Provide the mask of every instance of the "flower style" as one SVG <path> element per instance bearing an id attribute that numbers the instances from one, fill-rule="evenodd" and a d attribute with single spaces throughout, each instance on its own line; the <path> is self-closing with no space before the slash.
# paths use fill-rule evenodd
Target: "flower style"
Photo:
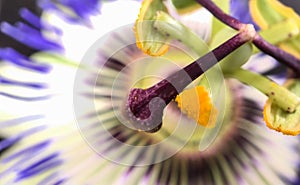
<path id="1" fill-rule="evenodd" d="M 299 169 L 299 138 L 281 135 L 266 128 L 262 116 L 262 106 L 267 97 L 230 77 L 234 77 L 259 89 L 260 86 L 247 81 L 246 74 L 253 75 L 242 70 L 235 72 L 225 63 L 237 57 L 242 60 L 237 62 L 237 69 L 246 62 L 244 69 L 252 70 L 269 77 L 276 82 L 281 82 L 287 73 L 285 69 L 278 67 L 278 62 L 268 56 L 260 54 L 255 55 L 248 61 L 247 52 L 253 52 L 249 45 L 245 45 L 219 63 L 221 67 L 214 67 L 201 78 L 193 82 L 187 89 L 206 87 L 207 94 L 200 89 L 201 98 L 208 101 L 218 109 L 218 117 L 212 130 L 204 125 L 197 124 L 182 112 L 174 101 L 167 105 L 162 116 L 163 125 L 154 134 L 136 130 L 128 121 L 124 109 L 129 91 L 133 88 L 146 88 L 170 76 L 173 72 L 181 69 L 195 60 L 205 52 L 223 42 L 235 33 L 227 30 L 220 31 L 207 40 L 203 37 L 210 31 L 206 23 L 194 22 L 191 30 L 203 27 L 195 36 L 204 38 L 207 45 L 196 51 L 193 44 L 204 42 L 195 38 L 192 43 L 184 40 L 169 42 L 169 50 L 164 56 L 152 58 L 136 47 L 132 24 L 117 29 L 107 34 L 94 44 L 83 57 L 79 65 L 62 56 L 69 51 L 64 40 L 64 27 L 53 26 L 50 18 L 40 18 L 24 8 L 22 16 L 32 27 L 20 24 L 15 26 L 4 23 L 1 30 L 28 46 L 36 49 L 37 53 L 27 57 L 10 48 L 3 49 L 0 56 L 4 61 L 0 63 L 1 77 L 1 102 L 7 103 L 0 110 L 4 116 L 0 120 L 0 152 L 0 179 L 5 184 L 166 184 L 297 184 Z M 45 9 L 61 13 L 66 21 L 77 29 L 80 24 L 92 30 L 93 19 L 90 15 L 100 11 L 98 6 L 91 6 L 101 1 L 62 1 L 41 1 L 40 6 Z M 122 6 L 128 3 L 137 16 L 140 3 L 129 0 L 102 3 L 102 13 L 94 18 L 106 16 L 105 8 L 109 6 Z M 32 35 L 32 39 L 23 39 L 26 31 Z M 189 89 L 177 97 L 185 98 Z M 241 7 L 232 4 L 231 11 Z M 176 33 L 170 32 L 170 36 L 178 39 Z M 189 108 L 190 101 L 186 103 L 181 104 Z M 159 32 L 162 25 L 156 23 Z M 246 53 L 243 58 L 236 54 Z M 50 31 L 56 38 L 48 36 Z M 120 17 L 125 15 L 120 11 Z M 136 17 L 132 17 L 132 23 Z"/>

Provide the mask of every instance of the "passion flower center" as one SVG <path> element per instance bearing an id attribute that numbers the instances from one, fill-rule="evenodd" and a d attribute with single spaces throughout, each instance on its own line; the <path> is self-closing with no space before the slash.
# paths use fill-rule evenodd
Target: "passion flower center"
<path id="1" fill-rule="evenodd" d="M 147 89 L 132 89 L 129 94 L 126 108 L 131 124 L 138 130 L 149 132 L 153 132 L 157 131 L 161 127 L 162 121 L 163 110 L 167 104 L 175 98 L 184 88 L 210 68 L 220 61 L 229 54 L 247 42 L 252 40 L 255 35 L 255 31 L 253 26 L 249 25 L 245 29 L 241 29 L 239 33 L 210 52 L 195 61 L 184 68 L 174 73 L 165 79 L 161 81 L 153 86 Z"/>

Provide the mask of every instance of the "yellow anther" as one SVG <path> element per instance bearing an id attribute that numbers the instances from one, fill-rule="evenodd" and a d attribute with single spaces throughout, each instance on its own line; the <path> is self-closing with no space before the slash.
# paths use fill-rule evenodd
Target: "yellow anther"
<path id="1" fill-rule="evenodd" d="M 277 118 L 276 117 L 276 115 L 272 115 L 272 101 L 270 98 L 266 103 L 264 107 L 263 113 L 263 117 L 266 124 L 268 128 L 275 130 L 282 133 L 286 135 L 291 135 L 295 136 L 300 134 L 300 124 L 298 119 L 298 124 L 292 127 L 286 126 L 285 119 L 286 119 L 284 115 L 278 115 L 277 114 Z M 281 123 L 277 123 L 276 120 L 279 119 L 280 116 L 282 116 L 281 121 Z M 288 114 L 290 113 L 285 113 Z M 275 121 L 276 123 L 274 123 Z"/>
<path id="2" fill-rule="evenodd" d="M 200 125 L 210 128 L 214 127 L 216 123 L 217 114 L 217 110 L 213 105 L 209 94 L 205 88 L 204 86 L 197 86 L 197 87 L 190 89 L 188 89 L 184 91 L 177 96 L 175 100 L 177 102 L 178 106 L 184 114 L 186 114 L 189 118 L 193 119 Z"/>

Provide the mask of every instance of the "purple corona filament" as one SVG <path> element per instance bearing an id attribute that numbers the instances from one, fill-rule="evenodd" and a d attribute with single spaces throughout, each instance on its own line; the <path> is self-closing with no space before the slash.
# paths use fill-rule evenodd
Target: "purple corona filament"
<path id="1" fill-rule="evenodd" d="M 26 123 L 26 121 L 35 120 L 37 120 L 45 117 L 42 115 L 28 115 L 28 116 L 16 118 L 14 119 L 3 121 L 0 122 L 0 128 L 5 128 L 10 126 L 14 126 Z"/>
<path id="2" fill-rule="evenodd" d="M 23 139 L 23 138 L 40 131 L 46 128 L 44 126 L 40 126 L 38 127 L 34 127 L 36 128 L 29 129 L 25 131 L 24 132 L 10 138 L 6 139 L 5 140 L 0 142 L 0 151 L 4 149 L 5 148 L 6 148 Z"/>
<path id="3" fill-rule="evenodd" d="M 20 17 L 22 18 L 33 26 L 37 28 L 38 29 L 42 29 L 43 27 L 43 26 L 39 17 L 32 12 L 28 9 L 26 8 L 21 8 L 19 12 Z"/>
<path id="4" fill-rule="evenodd" d="M 39 50 L 62 50 L 62 47 L 56 43 L 50 41 L 44 38 L 40 32 L 39 31 L 24 25 L 25 24 L 19 24 L 15 27 L 4 21 L 1 25 L 1 31 L 5 34 L 26 45 L 34 49 Z"/>
<path id="5" fill-rule="evenodd" d="M 1 58 L 6 61 L 10 62 L 14 64 L 28 69 L 44 73 L 48 73 L 51 68 L 51 66 L 45 64 L 41 64 L 34 62 L 30 59 L 11 48 L 3 48 L 5 49 L 0 49 L 0 58 Z"/>
<path id="6" fill-rule="evenodd" d="M 77 23 L 84 24 L 90 26 L 90 21 L 89 17 L 98 13 L 99 13 L 99 5 L 100 1 L 98 0 L 88 0 L 84 1 L 78 0 L 59 0 L 58 2 L 54 2 L 50 0 L 43 0 L 39 1 L 39 6 L 43 9 L 51 9 L 56 11 L 64 18 L 69 21 L 73 23 Z M 67 7 L 73 10 L 73 11 L 77 16 L 67 14 L 57 6 L 58 3 Z"/>
<path id="7" fill-rule="evenodd" d="M 53 26 L 48 24 L 43 21 L 36 15 L 28 9 L 26 8 L 21 8 L 19 12 L 20 17 L 28 23 L 34 27 L 39 30 L 45 30 L 52 31 L 57 34 L 60 35 L 62 35 L 62 31 L 59 29 Z"/>
<path id="8" fill-rule="evenodd" d="M 5 157 L 2 161 L 3 164 L 8 163 L 19 158 L 26 157 L 30 155 L 32 155 L 36 154 L 40 152 L 49 146 L 50 146 L 51 142 L 49 141 L 45 141 L 38 143 L 34 145 L 19 151 L 11 155 L 6 158 Z"/>
<path id="9" fill-rule="evenodd" d="M 64 5 L 71 8 L 81 17 L 85 19 L 86 19 L 91 15 L 95 15 L 93 14 L 99 13 L 99 9 L 98 5 L 100 1 L 98 0 L 85 0 L 84 2 L 81 0 L 60 0 L 59 2 Z"/>
<path id="10" fill-rule="evenodd" d="M 17 179 L 16 177 L 15 182 L 18 182 L 24 179 L 34 176 L 38 174 L 54 168 L 62 164 L 64 162 L 60 159 L 59 158 L 59 153 L 54 153 L 50 155 L 49 155 L 33 164 L 25 168 L 18 172 Z"/>
<path id="11" fill-rule="evenodd" d="M 2 96 L 6 97 L 11 98 L 22 101 L 39 101 L 47 99 L 51 98 L 50 97 L 50 95 L 46 96 L 29 97 L 25 97 L 17 95 L 9 94 L 11 93 L 1 92 L 0 90 L 0 96 Z"/>
<path id="12" fill-rule="evenodd" d="M 49 40 L 42 35 L 41 30 L 43 29 L 45 30 L 50 29 L 50 31 L 55 31 L 55 33 L 62 33 L 58 29 L 50 26 L 44 26 L 42 20 L 32 12 L 25 8 L 24 8 L 19 11 L 20 16 L 33 27 L 21 22 L 17 22 L 14 26 L 6 22 L 1 22 L 1 32 L 7 35 L 21 43 L 37 51 L 55 51 L 59 52 L 63 50 L 62 46 L 56 43 Z M 13 63 L 16 65 L 32 70 L 44 73 L 50 72 L 51 66 L 45 64 L 41 64 L 33 61 L 28 57 L 23 55 L 17 51 L 11 48 L 0 48 L 0 59 Z"/>
<path id="13" fill-rule="evenodd" d="M 44 84 L 38 83 L 22 82 L 14 80 L 13 80 L 0 76 L 0 84 L 7 85 L 14 85 L 18 86 L 27 87 L 31 88 L 38 89 L 46 88 L 46 85 Z"/>

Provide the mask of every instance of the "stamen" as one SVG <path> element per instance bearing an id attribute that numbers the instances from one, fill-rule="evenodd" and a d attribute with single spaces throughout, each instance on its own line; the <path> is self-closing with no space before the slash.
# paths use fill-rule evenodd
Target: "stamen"
<path id="1" fill-rule="evenodd" d="M 288 106 L 288 111 L 285 110 L 276 105 L 275 99 L 271 96 L 267 101 L 264 107 L 263 115 L 267 126 L 271 129 L 272 129 L 287 135 L 299 135 L 300 133 L 300 107 L 299 103 L 292 113 L 291 112 L 292 108 Z M 299 84 L 300 84 L 298 80 L 289 80 L 283 85 L 289 89 L 291 93 L 299 99 L 300 91 Z M 286 94 L 286 101 L 288 101 L 289 96 L 290 95 Z"/>

